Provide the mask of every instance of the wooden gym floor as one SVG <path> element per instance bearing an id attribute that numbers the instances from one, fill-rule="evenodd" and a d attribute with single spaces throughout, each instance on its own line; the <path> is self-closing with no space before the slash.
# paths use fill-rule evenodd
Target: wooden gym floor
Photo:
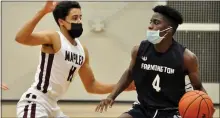
<path id="1" fill-rule="evenodd" d="M 63 112 L 67 115 L 72 118 L 92 118 L 90 117 L 97 118 L 102 118 L 107 117 L 116 118 L 122 113 L 126 111 L 131 107 L 131 103 L 115 103 L 112 108 L 109 108 L 109 110 L 107 112 L 101 113 L 94 112 L 95 109 L 98 103 L 98 102 L 91 103 L 75 102 L 63 102 L 59 104 Z M 2 118 L 16 117 L 16 102 L 3 102 L 1 103 L 2 105 L 1 107 L 2 113 L 1 112 Z M 216 106 L 216 111 L 214 115 L 214 118 L 220 118 L 219 113 L 219 106 Z"/>

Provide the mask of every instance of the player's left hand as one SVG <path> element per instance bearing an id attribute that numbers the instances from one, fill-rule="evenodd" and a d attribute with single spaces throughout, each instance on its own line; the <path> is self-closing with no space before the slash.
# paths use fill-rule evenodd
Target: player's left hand
<path id="1" fill-rule="evenodd" d="M 112 98 L 108 96 L 107 98 L 102 100 L 96 108 L 95 111 L 98 112 L 102 113 L 104 109 L 106 112 L 109 106 L 110 109 L 114 103 L 114 99 L 112 99 Z"/>
<path id="2" fill-rule="evenodd" d="M 48 0 L 47 0 L 45 5 L 42 10 L 43 10 L 44 13 L 49 13 L 53 11 L 58 3 L 60 3 L 58 1 Z"/>
<path id="3" fill-rule="evenodd" d="M 9 89 L 6 84 L 1 84 L 1 88 L 4 90 L 8 90 Z"/>
<path id="4" fill-rule="evenodd" d="M 125 89 L 125 91 L 131 91 L 136 90 L 136 87 L 133 81 L 128 87 L 128 88 Z"/>

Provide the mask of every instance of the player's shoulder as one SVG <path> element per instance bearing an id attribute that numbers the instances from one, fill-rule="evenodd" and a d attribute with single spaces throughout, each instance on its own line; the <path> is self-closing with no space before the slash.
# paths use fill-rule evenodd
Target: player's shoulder
<path id="1" fill-rule="evenodd" d="M 186 48 L 184 52 L 184 60 L 187 64 L 188 61 L 188 63 L 197 61 L 197 57 L 195 53 L 194 53 L 188 49 Z"/>
<path id="2" fill-rule="evenodd" d="M 141 45 L 135 45 L 134 47 L 133 45 L 132 52 L 137 52 L 140 46 Z"/>
<path id="3" fill-rule="evenodd" d="M 88 49 L 85 45 L 81 44 L 82 47 L 85 52 L 88 52 Z"/>
<path id="4" fill-rule="evenodd" d="M 140 45 L 137 45 L 133 46 L 131 53 L 132 57 L 132 58 L 136 58 L 137 56 Z"/>
<path id="5" fill-rule="evenodd" d="M 145 44 L 147 44 L 151 43 L 147 40 L 142 40 L 140 43 L 140 44 L 134 46 L 133 45 L 132 52 L 136 52 L 136 54 L 141 46 L 142 46 L 142 47 L 147 45 Z"/>
<path id="6" fill-rule="evenodd" d="M 184 57 L 187 58 L 195 58 L 196 56 L 196 54 L 192 52 L 192 51 L 187 48 L 184 50 Z"/>
<path id="7" fill-rule="evenodd" d="M 86 59 L 87 58 L 89 57 L 89 53 L 88 49 L 85 45 L 81 44 L 82 47 L 84 51 Z"/>

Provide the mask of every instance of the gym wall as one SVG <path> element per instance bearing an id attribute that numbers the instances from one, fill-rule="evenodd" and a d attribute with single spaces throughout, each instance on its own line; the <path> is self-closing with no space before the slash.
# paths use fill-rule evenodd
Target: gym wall
<path id="1" fill-rule="evenodd" d="M 131 51 L 132 47 L 138 44 L 145 39 L 146 31 L 153 13 L 152 8 L 156 5 L 165 3 L 163 2 L 80 2 L 82 8 L 84 32 L 80 40 L 83 45 L 87 46 L 90 56 L 91 66 L 98 81 L 105 83 L 117 83 L 125 69 L 128 67 L 131 55 Z M 7 100 L 18 100 L 25 91 L 30 87 L 34 80 L 34 77 L 39 60 L 40 46 L 25 46 L 15 42 L 15 36 L 17 31 L 43 7 L 44 2 L 2 2 L 2 81 L 8 85 L 10 89 L 9 91 L 3 91 L 2 99 Z M 99 100 L 104 98 L 108 95 L 101 95 L 87 94 L 79 77 L 77 76 L 73 81 L 68 91 L 64 96 L 62 100 Z M 59 30 L 55 22 L 51 13 L 43 18 L 36 27 L 35 31 L 45 30 L 50 29 L 55 30 Z M 134 101 L 137 97 L 136 92 L 124 92 L 116 99 L 122 101 Z M 219 66 L 213 64 L 210 68 L 212 68 L 210 74 L 203 75 L 205 84 L 210 81 L 205 81 L 208 77 L 219 78 L 219 74 L 216 73 Z M 186 35 L 183 27 L 181 27 L 177 33 L 178 40 L 183 43 L 184 37 L 180 34 Z M 208 92 L 215 102 L 219 103 L 219 94 L 212 94 L 211 88 Z M 204 61 L 199 61 L 203 68 L 210 65 L 205 65 L 208 61 L 203 57 Z M 98 32 L 98 30 L 100 24 L 104 26 L 104 32 Z M 193 45 L 190 49 L 198 49 Z M 215 79 L 212 84 L 220 81 Z M 214 64 L 219 59 L 216 57 Z M 212 35 L 219 36 L 218 34 L 214 34 Z M 212 56 L 218 52 L 216 52 L 212 54 Z M 188 43 L 185 44 L 189 47 Z M 216 50 L 214 49 L 210 51 Z"/>

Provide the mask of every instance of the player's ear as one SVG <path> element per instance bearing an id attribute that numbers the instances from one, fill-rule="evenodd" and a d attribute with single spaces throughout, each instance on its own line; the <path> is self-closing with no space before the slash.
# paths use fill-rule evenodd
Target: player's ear
<path id="1" fill-rule="evenodd" d="M 64 20 L 59 18 L 58 21 L 59 25 L 62 26 L 63 26 L 65 21 Z"/>
<path id="2" fill-rule="evenodd" d="M 169 27 L 167 31 L 168 34 L 173 35 L 173 28 L 171 27 Z"/>
<path id="3" fill-rule="evenodd" d="M 171 26 L 166 29 L 168 29 L 167 32 L 172 33 L 173 32 L 173 28 Z"/>

